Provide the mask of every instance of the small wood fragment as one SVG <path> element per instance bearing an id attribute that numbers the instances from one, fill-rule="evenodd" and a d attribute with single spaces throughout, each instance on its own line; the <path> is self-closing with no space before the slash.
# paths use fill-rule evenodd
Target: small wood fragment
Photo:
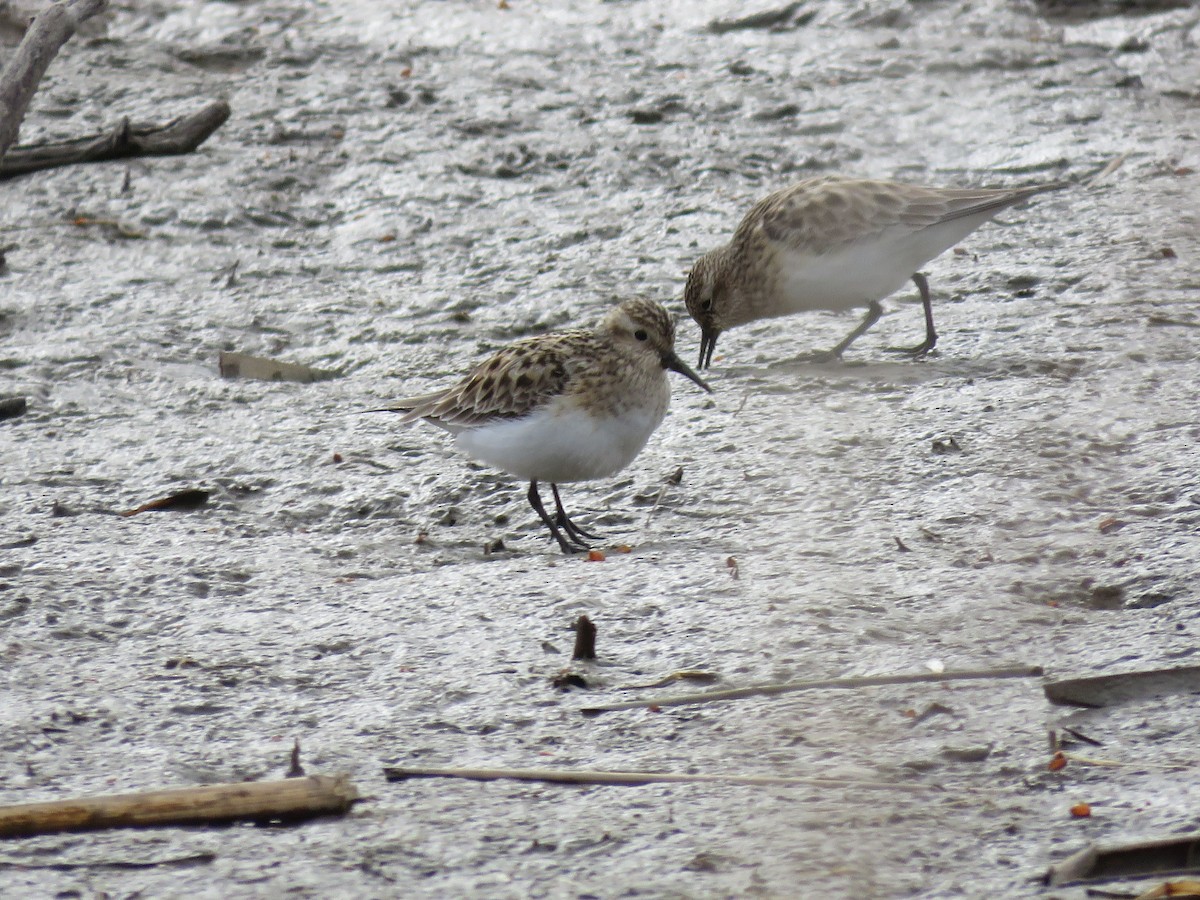
<path id="1" fill-rule="evenodd" d="M 709 33 L 720 35 L 739 30 L 769 30 L 806 24 L 816 15 L 816 10 L 807 11 L 797 16 L 804 4 L 803 0 L 795 0 L 777 8 L 767 9 L 737 18 L 715 19 L 708 23 L 707 28 Z"/>
<path id="2" fill-rule="evenodd" d="M 151 501 L 135 508 L 119 513 L 123 517 L 128 517 L 149 511 L 190 511 L 206 505 L 211 492 L 199 489 L 187 489 L 171 495 Z"/>
<path id="3" fill-rule="evenodd" d="M 582 615 L 571 625 L 576 635 L 571 659 L 595 660 L 596 656 L 596 645 L 597 627 L 586 615 Z"/>
<path id="4" fill-rule="evenodd" d="M 620 786 L 637 786 L 659 783 L 722 783 L 752 785 L 796 785 L 822 787 L 849 787 L 910 792 L 936 791 L 942 789 L 938 786 L 904 782 L 877 782 L 838 778 L 649 772 L 529 769 L 488 769 L 409 767 L 388 767 L 383 770 L 389 783 L 418 778 L 455 778 L 480 781 L 489 781 L 506 779 L 555 783 Z"/>
<path id="5" fill-rule="evenodd" d="M 816 689 L 850 689 L 864 687 L 971 680 L 1038 677 L 1044 674 L 1042 668 L 1036 665 L 991 669 L 953 671 L 889 676 L 873 676 L 815 680 L 753 686 L 742 688 L 671 697 L 637 700 L 584 708 L 579 711 L 586 716 L 593 716 L 605 712 L 657 707 L 678 706 L 777 695 Z"/>
<path id="6" fill-rule="evenodd" d="M 1157 315 L 1152 315 L 1147 318 L 1147 324 L 1158 326 L 1174 326 L 1192 328 L 1200 328 L 1200 321 L 1193 321 L 1176 319 Z"/>
<path id="7" fill-rule="evenodd" d="M 9 397 L 0 399 L 0 420 L 4 420 L 18 417 L 24 414 L 27 408 L 27 400 L 23 397 Z"/>
<path id="8" fill-rule="evenodd" d="M 360 796 L 346 775 L 332 776 L 314 775 L 277 781 L 222 784 L 16 805 L 0 806 L 0 838 L 115 828 L 196 825 L 248 821 L 297 821 L 317 816 L 345 814 Z"/>
<path id="9" fill-rule="evenodd" d="M 221 352 L 219 358 L 219 371 L 222 378 L 243 378 L 270 381 L 284 381 L 302 383 L 309 383 L 336 378 L 335 372 L 299 364 L 279 362 L 269 359 L 236 352 Z"/>
<path id="10" fill-rule="evenodd" d="M 1045 695 L 1053 704 L 1101 707 L 1175 693 L 1200 693 L 1200 665 L 1162 669 L 1137 671 L 1048 682 L 1044 686 Z"/>
<path id="11" fill-rule="evenodd" d="M 1081 882 L 1104 881 L 1159 875 L 1164 876 L 1200 872 L 1200 831 L 1168 838 L 1118 844 L 1091 845 L 1049 868 L 1044 876 L 1044 882 L 1051 886 L 1063 886 Z"/>
<path id="12" fill-rule="evenodd" d="M 1166 882 L 1138 895 L 1134 900 L 1159 900 L 1159 898 L 1200 898 L 1200 881 L 1191 879 L 1172 882 Z"/>

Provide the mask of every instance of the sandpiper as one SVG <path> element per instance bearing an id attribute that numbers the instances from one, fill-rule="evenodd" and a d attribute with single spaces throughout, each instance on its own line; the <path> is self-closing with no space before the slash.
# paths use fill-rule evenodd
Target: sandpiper
<path id="1" fill-rule="evenodd" d="M 555 332 L 518 341 L 496 352 L 453 387 L 395 402 L 384 409 L 403 413 L 402 424 L 423 418 L 455 434 L 457 445 L 471 457 L 529 482 L 528 501 L 565 554 L 588 549 L 585 539 L 596 539 L 569 519 L 559 495 L 558 484 L 606 477 L 625 467 L 635 458 L 666 414 L 670 392 L 666 369 L 682 373 L 706 391 L 712 389 L 674 353 L 674 320 L 660 303 L 642 299 L 625 300 L 608 313 L 595 328 Z M 549 482 L 557 510 L 554 519 L 546 513 L 537 483 Z"/>
<path id="2" fill-rule="evenodd" d="M 927 279 L 916 270 L 1005 209 L 1037 194 L 1067 186 L 1063 181 L 1013 189 L 947 189 L 832 175 L 810 178 L 778 191 L 758 202 L 741 221 L 730 243 L 701 256 L 690 272 L 685 291 L 686 307 L 701 329 L 700 368 L 709 367 L 718 337 L 725 330 L 751 321 L 813 310 L 842 311 L 866 306 L 867 316 L 826 355 L 836 359 L 882 316 L 880 301 L 900 288 L 911 277 L 920 291 L 925 316 L 926 340 L 912 348 L 889 348 L 918 357 L 931 351 L 937 343 Z"/>

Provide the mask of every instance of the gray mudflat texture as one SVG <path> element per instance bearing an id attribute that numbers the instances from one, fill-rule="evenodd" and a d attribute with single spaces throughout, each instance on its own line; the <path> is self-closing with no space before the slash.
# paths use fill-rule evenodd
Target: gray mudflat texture
<path id="1" fill-rule="evenodd" d="M 5 803 L 281 775 L 296 737 L 308 771 L 350 773 L 368 801 L 347 817 L 286 829 L 163 830 L 38 838 L 0 845 L 0 892 L 6 896 L 409 897 L 1028 896 L 1043 868 L 1094 839 L 1137 839 L 1196 828 L 1197 699 L 1182 694 L 1077 713 L 1048 706 L 1036 680 L 881 688 L 582 718 L 578 707 L 629 698 L 620 688 L 689 667 L 719 672 L 720 685 L 1039 662 L 1056 678 L 1195 663 L 1200 626 L 1200 309 L 1200 32 L 1194 7 L 1062 6 L 1001 2 L 824 2 L 728 27 L 763 3 L 288 3 L 119 4 L 55 59 L 21 134 L 24 141 L 89 133 L 121 116 L 153 121 L 225 95 L 234 116 L 192 156 L 61 168 L 0 186 L 0 246 L 15 244 L 0 280 L 0 394 L 28 398 L 26 414 L 0 423 L 0 797 Z M 1046 195 L 985 227 L 927 267 L 942 341 L 931 359 L 899 362 L 884 349 L 922 336 L 916 291 L 903 292 L 842 364 L 805 364 L 800 355 L 835 344 L 857 317 L 816 314 L 766 322 L 722 337 L 709 397 L 677 378 L 673 410 L 637 462 L 612 480 L 564 488 L 571 513 L 606 537 L 607 562 L 562 558 L 524 502 L 524 486 L 463 460 L 442 432 L 359 411 L 447 383 L 500 343 L 549 328 L 597 320 L 616 298 L 645 293 L 680 310 L 684 271 L 760 196 L 799 177 L 833 171 L 964 187 L 1083 179 L 1124 153 L 1126 163 L 1099 184 Z M 697 784 L 628 788 L 383 780 L 382 766 L 422 764 L 820 775 L 943 785 L 942 794 Z M 219 379 L 222 349 L 339 370 L 341 378 L 307 385 Z M 585 694 L 552 689 L 582 612 L 599 625 L 599 661 L 575 667 L 596 685 Z M 1048 771 L 1047 729 L 1065 722 L 1105 743 L 1082 750 L 1122 765 Z M 188 487 L 213 491 L 206 507 L 121 518 L 114 514 Z M 683 319 L 679 350 L 694 361 L 699 331 Z"/>

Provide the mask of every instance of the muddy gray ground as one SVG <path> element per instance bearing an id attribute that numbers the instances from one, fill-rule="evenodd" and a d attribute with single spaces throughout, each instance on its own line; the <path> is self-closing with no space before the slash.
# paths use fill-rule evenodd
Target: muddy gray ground
<path id="1" fill-rule="evenodd" d="M 0 425 L 0 607 L 4 688 L 0 777 L 4 802 L 281 775 L 296 737 L 309 771 L 348 771 L 371 800 L 346 818 L 287 829 L 171 830 L 39 838 L 0 846 L 7 896 L 1033 896 L 1043 867 L 1092 840 L 1136 838 L 1197 828 L 1195 700 L 1181 696 L 1075 714 L 1048 707 L 1036 681 L 830 693 L 585 719 L 576 710 L 682 667 L 717 671 L 725 684 L 1027 662 L 1064 676 L 1194 662 L 1200 621 L 1200 425 L 1196 424 L 1200 33 L 1194 8 L 1089 6 L 1091 18 L 1029 3 L 850 2 L 803 6 L 771 28 L 708 28 L 766 6 L 637 2 L 537 4 L 123 3 L 55 60 L 21 138 L 83 134 L 122 115 L 159 119 L 227 95 L 234 117 L 194 156 L 60 169 L 0 185 L 0 244 L 15 244 L 0 282 L 0 388 L 29 398 L 29 413 Z M 519 335 L 598 318 L 614 299 L 638 292 L 680 305 L 684 271 L 764 192 L 828 170 L 968 187 L 1085 178 L 1124 153 L 1125 164 L 1100 184 L 1045 196 L 983 229 L 928 267 L 942 339 L 933 357 L 899 362 L 884 347 L 920 338 L 920 311 L 909 291 L 839 365 L 804 364 L 801 353 L 833 344 L 855 319 L 814 313 L 729 333 L 720 344 L 711 399 L 679 379 L 671 415 L 635 464 L 612 480 L 566 489 L 579 521 L 634 549 L 597 564 L 560 557 L 524 503 L 522 485 L 465 461 L 434 428 L 401 428 L 359 410 L 452 379 L 488 350 Z M 383 783 L 381 767 L 398 763 L 840 775 L 944 787 L 928 794 L 748 787 L 575 788 L 498 783 Z M 338 369 L 342 378 L 309 386 L 220 380 L 215 369 L 223 348 Z M 586 695 L 552 689 L 581 612 L 599 623 L 601 656 Z M 1046 729 L 1065 721 L 1105 742 L 1088 752 L 1123 764 L 1048 773 Z M 205 510 L 119 518 L 112 513 L 187 486 L 215 492 Z M 212 852 L 212 861 L 123 871 L 108 863 L 164 861 Z M 681 321 L 681 353 L 692 360 L 699 334 Z M 485 558 L 481 546 L 499 537 L 510 551 Z M 1068 816 L 1077 800 L 1093 805 L 1090 820 Z M 952 436 L 962 452 L 933 452 Z"/>

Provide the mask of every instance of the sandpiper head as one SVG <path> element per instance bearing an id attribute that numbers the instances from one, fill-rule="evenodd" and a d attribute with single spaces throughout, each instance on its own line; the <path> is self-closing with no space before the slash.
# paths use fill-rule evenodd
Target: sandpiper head
<path id="1" fill-rule="evenodd" d="M 700 258 L 689 273 L 685 289 L 685 302 L 689 313 L 701 328 L 701 340 L 698 364 L 701 370 L 710 366 L 717 339 L 723 330 L 718 309 L 718 279 L 713 251 Z"/>
<path id="2" fill-rule="evenodd" d="M 655 301 L 638 298 L 623 301 L 604 318 L 600 327 L 619 341 L 630 342 L 642 352 L 655 354 L 663 368 L 678 372 L 694 382 L 706 391 L 711 392 L 711 388 L 689 367 L 679 358 L 674 349 L 675 329 L 673 318 L 663 306 Z"/>

